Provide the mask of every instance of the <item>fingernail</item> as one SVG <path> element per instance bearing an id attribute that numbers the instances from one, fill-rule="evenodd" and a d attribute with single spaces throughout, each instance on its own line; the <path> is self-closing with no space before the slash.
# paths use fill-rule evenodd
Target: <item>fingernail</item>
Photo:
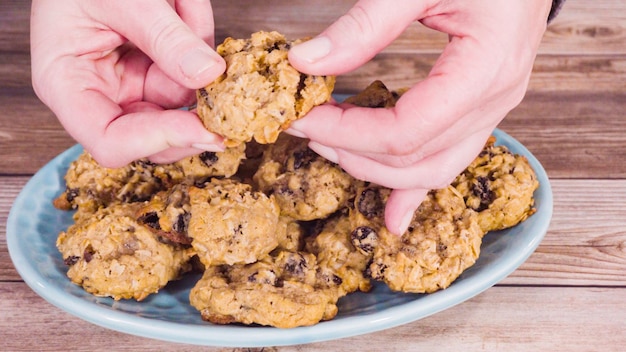
<path id="1" fill-rule="evenodd" d="M 405 214 L 401 221 L 400 226 L 396 230 L 396 234 L 400 235 L 404 234 L 407 230 L 414 216 L 414 212 L 410 211 Z"/>
<path id="2" fill-rule="evenodd" d="M 185 54 L 179 64 L 182 72 L 188 79 L 195 79 L 204 72 L 210 69 L 218 63 L 216 56 L 217 54 L 210 51 L 210 50 L 202 48 L 195 48 Z"/>
<path id="3" fill-rule="evenodd" d="M 295 46 L 291 49 L 291 53 L 301 59 L 309 63 L 313 63 L 327 56 L 330 52 L 332 48 L 332 44 L 329 38 L 321 36 L 302 43 Z"/>
<path id="4" fill-rule="evenodd" d="M 310 148 L 321 156 L 330 161 L 334 163 L 338 163 L 339 162 L 339 158 L 337 153 L 335 149 L 331 148 L 315 142 L 310 142 L 309 145 Z"/>
<path id="5" fill-rule="evenodd" d="M 296 137 L 303 138 L 307 138 L 307 136 L 302 132 L 291 127 L 287 129 L 284 131 L 291 135 Z"/>
<path id="6" fill-rule="evenodd" d="M 196 144 L 192 144 L 192 147 L 200 150 L 212 152 L 222 152 L 225 150 L 224 146 L 212 144 L 198 143 L 194 143 Z"/>

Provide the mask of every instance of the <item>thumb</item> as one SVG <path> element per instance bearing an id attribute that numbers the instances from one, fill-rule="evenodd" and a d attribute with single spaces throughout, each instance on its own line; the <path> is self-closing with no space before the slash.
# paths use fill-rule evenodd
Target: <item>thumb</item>
<path id="1" fill-rule="evenodd" d="M 190 89 L 196 89 L 206 85 L 225 71 L 225 63 L 221 56 L 214 51 L 205 40 L 212 41 L 207 33 L 194 33 L 200 26 L 195 19 L 203 18 L 207 21 L 212 21 L 212 10 L 209 0 L 183 1 L 176 1 L 180 14 L 164 0 L 136 0 L 132 1 L 115 0 L 104 2 L 89 2 L 91 15 L 110 27 L 114 31 L 124 36 L 151 58 L 170 79 Z M 190 28 L 183 20 L 181 16 L 186 18 L 194 28 Z"/>
<path id="2" fill-rule="evenodd" d="M 362 65 L 373 57 L 402 33 L 408 25 L 426 11 L 426 1 L 397 0 L 391 4 L 387 1 L 369 0 L 360 0 L 345 14 L 315 38 L 295 46 L 289 52 L 290 63 L 298 70 L 309 74 L 320 75 L 338 75 L 352 70 Z"/>

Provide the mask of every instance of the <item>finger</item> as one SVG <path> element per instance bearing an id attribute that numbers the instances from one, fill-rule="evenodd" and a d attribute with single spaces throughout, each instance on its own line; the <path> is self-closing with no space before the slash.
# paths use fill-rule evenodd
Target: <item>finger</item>
<path id="1" fill-rule="evenodd" d="M 465 122 L 470 134 L 488 125 L 494 125 L 521 101 L 525 93 L 533 61 L 533 50 L 527 50 L 521 55 L 515 45 L 508 44 L 500 38 L 494 41 L 495 31 L 488 25 L 482 25 L 473 32 L 466 28 L 462 35 L 454 35 L 426 79 L 416 84 L 403 94 L 394 109 L 341 108 L 329 106 L 318 107 L 301 119 L 293 123 L 291 129 L 313 140 L 331 147 L 368 152 L 398 155 L 412 154 L 430 140 L 442 134 L 471 112 L 476 114 Z M 479 117 L 481 111 L 489 111 L 496 121 Z M 428 17 L 428 24 L 435 27 L 438 16 Z M 508 38 L 507 34 L 498 36 Z M 512 38 L 516 33 L 509 33 Z"/>
<path id="2" fill-rule="evenodd" d="M 214 34 L 215 30 L 212 7 L 210 1 L 211 0 L 176 0 L 175 5 L 175 10 L 190 29 L 193 32 L 213 48 L 215 45 L 215 39 Z"/>
<path id="3" fill-rule="evenodd" d="M 314 39 L 305 42 L 292 48 L 289 53 L 289 60 L 296 69 L 310 74 L 323 75 L 338 75 L 349 71 L 361 65 L 370 59 L 401 34 L 403 30 L 426 10 L 427 5 L 425 1 L 415 1 L 405 0 L 395 1 L 392 6 L 388 2 L 373 0 L 360 0 L 345 14 Z"/>
<path id="4" fill-rule="evenodd" d="M 140 0 L 129 1 L 114 0 L 105 2 L 91 2 L 87 10 L 92 16 L 121 34 L 136 45 L 144 52 L 174 81 L 188 88 L 195 89 L 206 85 L 212 81 L 224 71 L 225 65 L 223 60 L 202 38 L 195 34 L 192 30 L 166 1 Z M 201 1 L 194 9 L 198 9 L 211 4 L 208 0 Z M 183 6 L 185 17 L 189 20 L 191 11 Z M 198 25 L 194 22 L 194 28 Z"/>
<path id="5" fill-rule="evenodd" d="M 196 95 L 195 90 L 185 87 L 169 78 L 161 69 L 158 65 L 152 64 L 149 68 L 145 77 L 143 93 L 143 100 L 156 104 L 167 109 L 173 109 L 193 105 L 196 101 Z"/>
<path id="6" fill-rule="evenodd" d="M 154 64 L 150 58 L 131 44 L 127 43 L 111 53 L 110 58 L 114 55 L 119 56 L 118 61 L 112 58 L 105 63 L 101 60 L 96 64 L 102 70 L 116 70 L 110 76 L 119 78 L 119 84 L 110 85 L 119 92 L 103 90 L 103 85 L 92 85 L 94 89 L 100 89 L 107 92 L 108 96 L 117 96 L 117 102 L 121 105 L 131 102 L 140 101 L 147 101 L 162 107 L 171 109 L 191 105 L 195 100 L 195 90 L 186 88 L 175 82 L 162 72 L 158 66 Z"/>
<path id="7" fill-rule="evenodd" d="M 148 157 L 150 161 L 159 164 L 166 164 L 175 162 L 180 160 L 184 158 L 199 154 L 206 150 L 194 148 L 183 148 L 173 147 Z"/>
<path id="8" fill-rule="evenodd" d="M 403 134 L 401 129 L 395 127 L 401 122 L 393 109 L 376 109 L 356 107 L 345 108 L 334 105 L 322 105 L 314 108 L 304 117 L 293 122 L 289 127 L 293 134 L 297 134 L 332 148 L 340 148 L 348 150 L 358 150 L 366 152 L 388 152 L 391 146 L 387 144 L 386 138 L 392 134 L 397 142 L 403 140 Z M 402 135 L 395 134 L 399 129 Z"/>
<path id="9" fill-rule="evenodd" d="M 107 167 L 121 167 L 134 160 L 158 154 L 171 148 L 192 148 L 213 151 L 223 151 L 222 138 L 207 131 L 193 112 L 178 110 L 163 110 L 159 107 L 145 102 L 125 106 L 124 110 L 105 96 L 95 91 L 86 91 L 81 93 L 71 108 L 59 114 L 61 121 L 71 135 L 90 152 L 99 163 Z M 84 119 L 83 112 L 89 112 L 90 119 Z M 74 121 L 84 121 L 78 124 Z M 92 109 L 95 105 L 99 109 Z M 110 116 L 117 116 L 113 120 Z"/>
<path id="10" fill-rule="evenodd" d="M 408 167 L 431 155 L 435 154 L 442 150 L 450 148 L 466 137 L 468 133 L 472 134 L 480 131 L 484 131 L 489 134 L 506 115 L 494 115 L 490 112 L 477 111 L 473 111 L 441 133 L 440 135 L 426 142 L 411 153 L 403 154 L 394 154 L 375 152 L 366 152 L 355 150 L 350 150 L 351 153 L 365 157 L 385 165 L 397 168 Z"/>
<path id="11" fill-rule="evenodd" d="M 329 148 L 316 142 L 310 142 L 309 147 L 317 153 L 331 161 L 337 163 L 348 173 L 358 179 L 375 183 L 392 189 L 412 189 L 416 188 L 435 189 L 447 186 L 478 154 L 492 131 L 482 131 L 472 135 L 453 146 L 433 154 L 410 166 L 399 168 L 386 165 L 374 160 L 341 149 Z"/>
<path id="12" fill-rule="evenodd" d="M 502 75 L 510 78 L 511 82 L 502 82 L 500 77 L 493 75 L 503 63 L 490 57 L 487 49 L 470 40 L 453 39 L 447 47 L 428 77 L 405 92 L 392 109 L 378 109 L 354 107 L 345 109 L 335 106 L 324 106 L 316 107 L 303 118 L 292 123 L 291 129 L 315 141 L 333 148 L 394 155 L 410 155 L 431 140 L 441 135 L 463 119 L 464 129 L 463 134 L 474 133 L 488 126 L 497 124 L 524 96 L 530 72 L 526 70 L 522 80 L 516 75 Z"/>
<path id="13" fill-rule="evenodd" d="M 195 91 L 187 89 L 171 79 L 158 65 L 152 65 L 147 73 L 144 91 L 144 99 L 155 103 L 167 108 L 175 108 L 183 106 L 188 106 L 194 103 L 196 99 Z M 212 8 L 209 1 L 195 0 L 177 0 L 174 4 L 174 8 L 182 20 L 189 28 L 194 33 L 205 42 L 213 48 L 215 44 L 214 33 L 214 25 Z"/>
<path id="14" fill-rule="evenodd" d="M 397 235 L 401 235 L 406 232 L 408 228 L 416 210 L 425 198 L 429 190 L 428 189 L 416 188 L 418 189 L 394 190 L 392 191 L 385 206 L 385 225 L 390 232 Z"/>

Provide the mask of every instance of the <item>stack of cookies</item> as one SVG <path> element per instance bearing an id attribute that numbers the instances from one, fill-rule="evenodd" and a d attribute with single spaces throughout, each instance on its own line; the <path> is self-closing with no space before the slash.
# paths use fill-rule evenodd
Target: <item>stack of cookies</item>
<path id="1" fill-rule="evenodd" d="M 68 277 L 93 295 L 140 301 L 187 273 L 201 271 L 202 275 L 190 292 L 190 302 L 206 321 L 219 324 L 237 323 L 266 325 L 284 328 L 311 325 L 335 317 L 338 299 L 356 291 L 368 292 L 374 279 L 402 292 L 427 293 L 446 288 L 479 257 L 482 238 L 487 232 L 514 226 L 533 213 L 533 194 L 538 185 L 534 172 L 524 157 L 514 154 L 490 140 L 476 160 L 445 189 L 431 191 L 414 216 L 408 231 L 401 236 L 393 235 L 384 227 L 384 208 L 391 189 L 354 179 L 338 166 L 308 149 L 308 140 L 281 133 L 292 121 L 305 115 L 312 107 L 329 101 L 335 78 L 300 74 L 289 65 L 286 54 L 292 43 L 276 32 L 260 32 L 245 40 L 228 39 L 217 49 L 228 64 L 226 73 L 206 88 L 198 90 L 198 114 L 208 129 L 224 136 L 228 149 L 219 153 L 206 152 L 171 164 L 159 165 L 140 159 L 121 169 L 102 168 L 86 152 L 71 164 L 65 178 L 67 189 L 54 202 L 58 209 L 75 210 L 73 225 L 58 235 L 57 246 L 68 266 Z M 383 108 L 393 106 L 401 93 L 389 91 L 381 82 L 376 82 L 346 102 L 356 105 Z"/>

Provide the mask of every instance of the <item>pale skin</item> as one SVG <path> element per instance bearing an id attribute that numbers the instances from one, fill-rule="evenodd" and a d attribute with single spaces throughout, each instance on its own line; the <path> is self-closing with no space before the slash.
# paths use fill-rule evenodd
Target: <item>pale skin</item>
<path id="1" fill-rule="evenodd" d="M 51 108 L 67 131 L 104 166 L 119 167 L 139 158 L 148 157 L 156 162 L 170 162 L 205 150 L 216 151 L 223 149 L 221 137 L 207 131 L 194 113 L 176 109 L 195 102 L 195 89 L 205 86 L 225 71 L 225 62 L 212 48 L 214 31 L 210 1 L 188 0 L 167 1 L 161 0 L 33 0 L 31 16 L 31 51 L 34 89 L 43 102 Z"/>
<path id="2" fill-rule="evenodd" d="M 393 188 L 385 213 L 386 225 L 391 232 L 401 234 L 406 230 L 412 214 L 430 189 L 445 187 L 475 157 L 494 128 L 523 99 L 538 48 L 545 31 L 551 0 L 514 0 L 508 1 L 462 0 L 398 1 L 362 0 L 356 2 L 352 9 L 312 40 L 291 49 L 289 59 L 297 69 L 310 74 L 341 75 L 362 65 L 382 50 L 414 22 L 448 34 L 450 40 L 427 78 L 415 83 L 401 98 L 394 109 L 368 109 L 336 104 L 321 105 L 292 125 L 288 132 L 311 139 L 310 147 L 321 155 L 337 163 L 355 177 Z M 210 1 L 206 0 L 33 0 L 31 26 L 33 85 L 40 99 L 52 109 L 68 132 L 105 166 L 116 167 L 145 156 L 156 162 L 170 162 L 205 150 L 223 150 L 222 138 L 205 130 L 193 112 L 176 109 L 194 102 L 194 89 L 207 85 L 225 70 L 224 61 L 212 50 L 214 25 Z"/>

